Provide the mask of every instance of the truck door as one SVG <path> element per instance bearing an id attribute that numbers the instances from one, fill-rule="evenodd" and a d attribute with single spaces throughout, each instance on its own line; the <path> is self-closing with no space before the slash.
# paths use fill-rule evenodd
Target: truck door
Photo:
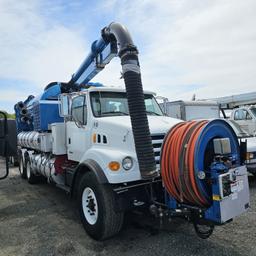
<path id="1" fill-rule="evenodd" d="M 247 123 L 248 129 L 248 133 L 252 135 L 254 134 L 255 130 L 255 120 L 254 120 L 252 115 L 251 114 L 248 110 L 244 110 L 245 115 L 245 119 Z"/>
<path id="2" fill-rule="evenodd" d="M 256 106 L 252 106 L 248 111 L 252 117 L 253 123 L 253 135 L 256 136 Z"/>
<path id="3" fill-rule="evenodd" d="M 250 128 L 253 123 L 252 117 L 251 116 L 246 109 L 238 109 L 237 111 L 236 109 L 234 116 L 234 120 L 238 123 L 241 128 L 250 134 L 251 134 L 250 130 L 251 130 Z"/>
<path id="4" fill-rule="evenodd" d="M 71 110 L 71 120 L 66 123 L 67 135 L 67 141 L 68 159 L 75 161 L 80 161 L 84 153 L 88 150 L 90 141 L 90 129 L 89 131 L 87 116 L 88 116 L 87 103 L 87 94 L 83 94 L 76 97 L 72 99 Z"/>

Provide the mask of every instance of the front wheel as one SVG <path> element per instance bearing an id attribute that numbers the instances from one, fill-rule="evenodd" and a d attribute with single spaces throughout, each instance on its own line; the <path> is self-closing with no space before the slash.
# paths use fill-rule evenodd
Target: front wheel
<path id="1" fill-rule="evenodd" d="M 86 231 L 91 237 L 97 240 L 104 240 L 113 236 L 119 232 L 122 226 L 123 222 L 123 218 L 124 214 L 116 210 L 116 202 L 115 198 L 114 193 L 110 185 L 106 184 L 99 184 L 94 174 L 92 173 L 85 173 L 80 183 L 78 194 L 79 196 L 79 208 L 81 220 Z"/>

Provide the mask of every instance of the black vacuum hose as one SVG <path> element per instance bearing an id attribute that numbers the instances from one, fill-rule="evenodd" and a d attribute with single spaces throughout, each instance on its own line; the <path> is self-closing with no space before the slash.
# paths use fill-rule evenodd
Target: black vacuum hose
<path id="1" fill-rule="evenodd" d="M 127 94 L 128 104 L 132 127 L 135 145 L 136 152 L 139 164 L 141 176 L 144 179 L 148 179 L 156 177 L 157 175 L 155 159 L 149 127 L 144 99 L 144 95 L 143 90 L 137 49 L 133 42 L 127 29 L 119 23 L 111 23 L 109 26 L 102 30 L 102 37 L 110 41 L 115 40 L 120 49 L 118 54 L 121 60 L 122 70 Z"/>

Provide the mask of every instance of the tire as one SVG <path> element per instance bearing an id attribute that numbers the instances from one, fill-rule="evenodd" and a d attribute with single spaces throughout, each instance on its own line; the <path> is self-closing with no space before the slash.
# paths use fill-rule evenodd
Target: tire
<path id="1" fill-rule="evenodd" d="M 15 156 L 14 159 L 13 165 L 16 167 L 20 166 L 19 165 L 19 161 L 17 156 Z"/>
<path id="2" fill-rule="evenodd" d="M 22 179 L 27 179 L 27 174 L 25 165 L 21 154 L 19 157 L 19 169 L 21 176 Z"/>
<path id="3" fill-rule="evenodd" d="M 246 169 L 248 170 L 248 173 L 252 174 L 256 179 L 256 170 L 254 169 L 249 169 L 251 170 Z"/>
<path id="4" fill-rule="evenodd" d="M 93 239 L 98 240 L 104 240 L 109 238 L 117 234 L 122 228 L 124 212 L 115 212 L 116 207 L 116 203 L 114 193 L 110 185 L 104 184 L 99 184 L 94 174 L 90 172 L 88 172 L 83 175 L 79 186 L 78 193 L 78 198 L 80 217 L 84 227 L 86 231 Z"/>
<path id="5" fill-rule="evenodd" d="M 39 179 L 40 177 L 35 175 L 32 170 L 31 167 L 31 163 L 29 159 L 26 159 L 26 173 L 27 179 L 29 184 L 35 184 L 39 183 Z"/>
<path id="6" fill-rule="evenodd" d="M 9 162 L 8 160 L 9 164 L 13 165 L 14 161 L 13 157 L 11 155 L 9 158 Z"/>

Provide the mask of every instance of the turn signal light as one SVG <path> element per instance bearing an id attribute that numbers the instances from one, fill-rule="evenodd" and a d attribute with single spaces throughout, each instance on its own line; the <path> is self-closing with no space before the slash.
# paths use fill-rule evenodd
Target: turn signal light
<path id="1" fill-rule="evenodd" d="M 118 171 L 120 168 L 120 163 L 115 161 L 113 161 L 109 163 L 108 166 L 110 170 L 114 171 Z"/>
<path id="2" fill-rule="evenodd" d="M 93 143 L 96 143 L 96 133 L 94 133 L 92 137 Z"/>

